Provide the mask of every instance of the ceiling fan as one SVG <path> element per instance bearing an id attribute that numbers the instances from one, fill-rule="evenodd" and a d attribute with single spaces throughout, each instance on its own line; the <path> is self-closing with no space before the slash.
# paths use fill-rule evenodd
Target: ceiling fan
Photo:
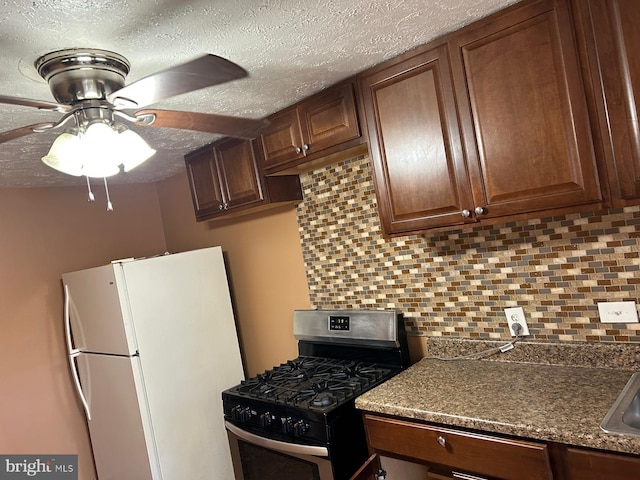
<path id="1" fill-rule="evenodd" d="M 267 123 L 265 119 L 250 119 L 203 113 L 141 108 L 174 96 L 246 77 L 248 73 L 241 67 L 230 61 L 215 55 L 207 54 L 188 62 L 155 73 L 125 86 L 125 78 L 131 66 L 125 57 L 107 50 L 74 48 L 54 51 L 39 57 L 34 64 L 38 73 L 47 81 L 56 102 L 43 101 L 0 95 L 0 103 L 33 107 L 38 109 L 61 112 L 63 116 L 56 122 L 41 122 L 0 133 L 0 144 L 31 134 L 64 128 L 70 124 L 82 129 L 93 123 L 104 123 L 113 126 L 116 117 L 138 125 L 184 129 L 244 138 L 254 138 Z"/>

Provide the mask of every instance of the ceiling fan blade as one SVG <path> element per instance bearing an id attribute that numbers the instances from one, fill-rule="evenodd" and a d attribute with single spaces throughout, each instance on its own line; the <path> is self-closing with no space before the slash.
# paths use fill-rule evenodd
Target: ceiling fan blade
<path id="1" fill-rule="evenodd" d="M 154 115 L 155 119 L 150 123 L 143 120 L 142 124 L 158 127 L 163 127 L 198 131 L 202 132 L 218 134 L 226 136 L 251 139 L 256 137 L 269 123 L 266 119 L 253 119 L 203 113 L 166 110 L 145 109 L 135 112 L 134 117 L 141 117 Z"/>
<path id="2" fill-rule="evenodd" d="M 49 110 L 53 111 L 66 112 L 70 111 L 72 107 L 69 105 L 64 105 L 52 102 L 36 100 L 27 99 L 23 98 L 0 95 L 0 103 L 32 107 L 44 110 Z"/>
<path id="3" fill-rule="evenodd" d="M 0 133 L 0 144 L 34 133 L 35 128 L 47 126 L 51 126 L 51 123 L 39 123 L 21 127 L 17 129 L 12 130 Z"/>
<path id="4" fill-rule="evenodd" d="M 178 95 L 248 76 L 247 72 L 241 67 L 230 61 L 216 55 L 208 54 L 191 61 L 150 75 L 128 85 L 110 94 L 106 99 L 118 108 L 132 108 L 141 107 Z"/>

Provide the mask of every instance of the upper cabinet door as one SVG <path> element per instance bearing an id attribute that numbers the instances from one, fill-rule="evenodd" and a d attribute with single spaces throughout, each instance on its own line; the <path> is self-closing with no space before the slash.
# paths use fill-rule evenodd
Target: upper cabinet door
<path id="1" fill-rule="evenodd" d="M 301 103 L 298 108 L 304 142 L 302 147 L 306 155 L 310 155 L 346 141 L 360 137 L 360 130 L 356 108 L 353 83 L 349 82 L 327 90 Z"/>
<path id="2" fill-rule="evenodd" d="M 249 140 L 232 139 L 216 145 L 214 150 L 222 187 L 227 209 L 256 202 L 261 202 L 264 198 L 258 170 L 257 149 L 253 147 L 253 142 Z"/>
<path id="3" fill-rule="evenodd" d="M 452 68 L 475 205 L 480 217 L 502 217 L 517 214 L 599 203 L 601 196 L 585 98 L 569 9 L 565 0 L 542 0 L 511 9 L 486 21 L 462 30 L 450 38 Z"/>
<path id="4" fill-rule="evenodd" d="M 263 152 L 263 167 L 267 173 L 269 168 L 274 168 L 287 163 L 298 158 L 304 158 L 304 153 L 302 149 L 303 143 L 302 135 L 298 118 L 298 113 L 296 108 L 288 108 L 277 113 L 269 117 L 270 124 L 262 133 L 259 138 Z"/>
<path id="5" fill-rule="evenodd" d="M 360 127 L 356 102 L 355 82 L 352 77 L 269 117 L 270 124 L 263 132 L 260 137 L 262 152 L 262 170 L 267 175 L 286 172 L 305 171 L 304 165 L 315 165 L 319 159 L 348 152 L 363 142 Z"/>
<path id="6" fill-rule="evenodd" d="M 224 202 L 212 145 L 198 150 L 185 156 L 185 161 L 196 218 L 200 219 L 220 211 L 223 208 Z"/>
<path id="7" fill-rule="evenodd" d="M 637 204 L 640 197 L 640 103 L 640 2 L 636 0 L 574 0 L 573 4 L 586 44 L 586 56 L 590 69 L 597 120 L 597 128 L 602 140 L 602 147 L 614 206 Z"/>
<path id="8" fill-rule="evenodd" d="M 360 75 L 360 86 L 367 123 L 370 154 L 383 232 L 388 235 L 413 232 L 441 226 L 458 225 L 474 219 L 468 210 L 472 205 L 458 126 L 446 47 L 442 45 L 431 50 L 384 64 Z"/>

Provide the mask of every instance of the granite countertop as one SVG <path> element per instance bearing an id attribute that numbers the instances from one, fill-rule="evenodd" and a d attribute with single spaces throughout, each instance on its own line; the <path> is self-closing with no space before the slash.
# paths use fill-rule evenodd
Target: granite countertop
<path id="1" fill-rule="evenodd" d="M 452 426 L 587 447 L 630 453 L 640 454 L 640 437 L 624 436 L 604 433 L 599 427 L 601 422 L 632 374 L 632 370 L 478 360 L 464 360 L 446 361 L 425 358 L 391 379 L 357 398 L 356 407 L 363 410 Z"/>

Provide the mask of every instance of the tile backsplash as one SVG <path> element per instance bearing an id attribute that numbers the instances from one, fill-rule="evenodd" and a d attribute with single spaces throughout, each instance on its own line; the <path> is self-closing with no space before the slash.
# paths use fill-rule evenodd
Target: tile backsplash
<path id="1" fill-rule="evenodd" d="M 368 156 L 364 155 L 301 175 L 305 199 L 298 205 L 297 214 L 312 306 L 318 308 L 396 308 L 404 312 L 410 333 L 435 337 L 482 339 L 502 339 L 510 337 L 503 309 L 516 305 L 524 308 L 532 340 L 611 342 L 640 342 L 640 324 L 604 324 L 599 322 L 597 301 L 638 301 L 640 294 L 640 207 L 571 215 L 386 239 L 382 236 Z"/>

